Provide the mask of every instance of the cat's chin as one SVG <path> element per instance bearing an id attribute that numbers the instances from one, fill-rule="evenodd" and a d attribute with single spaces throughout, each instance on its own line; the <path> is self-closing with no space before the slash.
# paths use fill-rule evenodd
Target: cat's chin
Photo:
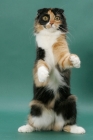
<path id="1" fill-rule="evenodd" d="M 57 31 L 57 29 L 52 27 L 50 28 L 49 28 L 46 30 L 52 33 Z"/>

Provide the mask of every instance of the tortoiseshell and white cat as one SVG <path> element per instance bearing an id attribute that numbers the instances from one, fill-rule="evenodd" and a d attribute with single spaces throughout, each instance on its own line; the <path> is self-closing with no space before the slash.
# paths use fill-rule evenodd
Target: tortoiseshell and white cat
<path id="1" fill-rule="evenodd" d="M 31 111 L 28 118 L 28 123 L 25 125 L 18 128 L 19 133 L 20 132 L 31 132 L 37 130 L 48 130 L 61 131 L 63 130 L 69 132 L 78 134 L 85 133 L 85 130 L 81 127 L 76 125 L 77 110 L 76 107 L 76 100 L 75 96 L 70 93 L 70 70 L 72 67 L 79 68 L 80 66 L 80 61 L 79 57 L 75 54 L 71 54 L 69 51 L 68 45 L 66 39 L 67 27 L 66 20 L 64 16 L 64 11 L 63 9 L 53 8 L 54 9 L 48 8 L 38 10 L 37 16 L 35 20 L 35 33 L 37 45 L 37 50 L 36 59 L 34 67 L 34 83 L 33 87 L 34 95 L 33 99 L 30 104 L 31 110 Z"/>

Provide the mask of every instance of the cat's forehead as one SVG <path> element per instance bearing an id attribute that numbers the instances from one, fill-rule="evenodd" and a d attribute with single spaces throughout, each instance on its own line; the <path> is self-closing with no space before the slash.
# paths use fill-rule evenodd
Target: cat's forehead
<path id="1" fill-rule="evenodd" d="M 51 16 L 56 15 L 62 15 L 64 11 L 63 9 L 55 8 L 42 8 L 44 9 L 39 9 L 38 11 L 38 15 L 46 14 L 53 15 Z"/>
<path id="2" fill-rule="evenodd" d="M 49 10 L 47 13 L 49 16 L 50 14 L 50 17 L 54 18 L 55 15 L 54 14 L 52 11 L 53 10 Z"/>

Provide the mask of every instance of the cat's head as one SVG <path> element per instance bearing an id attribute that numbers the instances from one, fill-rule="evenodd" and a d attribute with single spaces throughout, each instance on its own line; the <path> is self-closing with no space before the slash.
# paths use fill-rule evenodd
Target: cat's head
<path id="1" fill-rule="evenodd" d="M 46 29 L 50 31 L 51 32 L 55 32 L 53 31 L 59 30 L 64 33 L 68 32 L 67 31 L 67 26 L 66 19 L 63 13 L 64 13 L 64 10 L 62 9 L 56 8 L 50 9 L 52 8 L 42 8 L 44 9 L 39 9 L 37 15 L 36 19 L 35 20 L 35 33 L 39 33 L 41 30 Z"/>

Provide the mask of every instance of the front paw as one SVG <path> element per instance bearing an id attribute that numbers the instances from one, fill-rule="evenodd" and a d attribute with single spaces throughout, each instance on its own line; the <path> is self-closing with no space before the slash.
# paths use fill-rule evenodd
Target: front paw
<path id="1" fill-rule="evenodd" d="M 80 62 L 81 64 L 79 57 L 76 55 L 72 54 L 69 59 L 71 63 L 73 66 L 73 67 L 78 68 L 80 68 Z"/>
<path id="2" fill-rule="evenodd" d="M 39 82 L 45 82 L 47 79 L 49 75 L 49 73 L 46 67 L 42 66 L 38 68 L 38 72 L 37 73 Z"/>

